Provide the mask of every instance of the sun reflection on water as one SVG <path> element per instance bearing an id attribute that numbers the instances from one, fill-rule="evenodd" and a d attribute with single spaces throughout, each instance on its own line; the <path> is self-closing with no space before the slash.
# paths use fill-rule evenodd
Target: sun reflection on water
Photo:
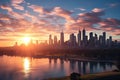
<path id="1" fill-rule="evenodd" d="M 24 58 L 23 62 L 24 60 L 24 64 L 22 65 L 24 65 L 24 69 L 25 77 L 28 77 L 29 76 L 30 68 L 30 62 L 29 58 Z"/>

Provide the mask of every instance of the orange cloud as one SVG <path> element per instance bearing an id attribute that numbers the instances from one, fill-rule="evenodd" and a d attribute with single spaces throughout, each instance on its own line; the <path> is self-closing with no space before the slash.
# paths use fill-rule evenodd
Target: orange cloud
<path id="1" fill-rule="evenodd" d="M 65 10 L 60 7 L 55 7 L 52 12 L 53 16 L 55 13 L 55 15 L 60 16 L 66 19 L 67 20 L 73 20 L 71 16 L 69 16 L 73 13 L 71 11 Z"/>
<path id="2" fill-rule="evenodd" d="M 98 8 L 94 8 L 92 11 L 97 13 L 100 12 L 105 11 L 102 9 Z"/>
<path id="3" fill-rule="evenodd" d="M 24 0 L 11 0 L 11 3 L 14 4 L 20 4 L 24 2 Z"/>
<path id="4" fill-rule="evenodd" d="M 12 4 L 12 6 L 16 9 L 20 10 L 24 10 L 24 7 L 17 4 Z"/>
<path id="5" fill-rule="evenodd" d="M 17 12 L 12 11 L 8 13 L 9 15 L 17 19 L 24 19 L 24 17 L 22 16 L 23 15 Z"/>
<path id="6" fill-rule="evenodd" d="M 0 8 L 4 10 L 7 10 L 9 12 L 13 11 L 11 7 L 8 5 L 0 5 Z"/>
<path id="7" fill-rule="evenodd" d="M 43 14 L 48 13 L 47 9 L 46 11 L 42 6 L 33 5 L 29 5 L 31 6 L 27 6 L 32 9 L 33 9 L 33 11 Z"/>

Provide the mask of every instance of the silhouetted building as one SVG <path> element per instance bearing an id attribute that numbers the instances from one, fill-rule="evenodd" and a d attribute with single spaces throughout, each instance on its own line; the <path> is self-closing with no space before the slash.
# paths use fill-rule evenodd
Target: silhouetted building
<path id="1" fill-rule="evenodd" d="M 103 36 L 101 34 L 99 37 L 99 46 L 102 46 L 103 40 Z"/>
<path id="2" fill-rule="evenodd" d="M 83 36 L 83 41 L 85 41 L 86 32 L 84 28 L 83 30 L 83 34 L 82 38 Z"/>
<path id="3" fill-rule="evenodd" d="M 70 47 L 75 48 L 79 47 L 80 48 L 108 48 L 112 47 L 117 48 L 119 47 L 120 43 L 119 43 L 116 41 L 112 41 L 112 36 L 109 36 L 109 39 L 106 38 L 106 32 L 103 32 L 101 36 L 100 34 L 98 38 L 98 36 L 95 32 L 95 35 L 93 35 L 93 32 L 90 32 L 88 37 L 86 34 L 86 32 L 85 27 L 82 31 L 82 33 L 79 29 L 77 36 L 77 40 L 76 41 L 76 37 L 73 33 L 69 35 L 71 36 L 70 37 L 69 40 L 64 42 L 64 35 L 63 30 L 60 34 L 60 40 L 57 40 L 57 36 L 54 36 L 54 41 L 53 43 L 52 35 L 49 35 L 49 45 L 52 45 L 54 42 L 54 45 L 61 44 L 57 46 L 59 47 L 60 46 L 62 48 L 69 48 Z M 37 42 L 36 43 L 37 45 Z"/>
<path id="4" fill-rule="evenodd" d="M 81 44 L 81 32 L 80 29 L 77 36 L 78 38 L 78 46 L 82 45 Z"/>
<path id="5" fill-rule="evenodd" d="M 98 37 L 96 33 L 94 39 L 95 43 L 95 47 L 98 47 L 99 46 L 98 41 Z"/>
<path id="6" fill-rule="evenodd" d="M 52 35 L 49 35 L 49 45 L 52 45 L 53 44 Z"/>
<path id="7" fill-rule="evenodd" d="M 89 46 L 93 46 L 94 42 L 93 32 L 90 32 L 89 35 Z"/>
<path id="8" fill-rule="evenodd" d="M 87 30 L 83 29 L 82 34 L 83 34 L 82 39 L 83 37 L 82 43 L 82 47 L 85 47 L 87 43 L 87 39 L 88 37 L 86 35 L 86 31 Z"/>
<path id="9" fill-rule="evenodd" d="M 60 45 L 64 45 L 64 33 L 62 31 L 60 34 Z"/>
<path id="10" fill-rule="evenodd" d="M 105 46 L 106 44 L 106 32 L 103 32 L 103 35 L 102 46 Z"/>
<path id="11" fill-rule="evenodd" d="M 70 35 L 70 46 L 74 46 L 75 48 L 76 44 L 76 37 L 73 33 L 71 34 Z"/>
<path id="12" fill-rule="evenodd" d="M 54 36 L 54 45 L 58 44 L 57 43 L 57 36 Z"/>
<path id="13" fill-rule="evenodd" d="M 107 39 L 107 43 L 106 43 L 108 47 L 111 47 L 112 45 L 112 36 L 109 36 L 109 39 Z"/>

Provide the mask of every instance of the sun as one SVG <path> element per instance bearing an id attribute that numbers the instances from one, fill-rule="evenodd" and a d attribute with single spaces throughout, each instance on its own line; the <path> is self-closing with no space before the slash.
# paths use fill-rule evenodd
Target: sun
<path id="1" fill-rule="evenodd" d="M 23 43 L 26 45 L 28 45 L 30 42 L 31 38 L 29 37 L 24 37 L 23 39 Z"/>

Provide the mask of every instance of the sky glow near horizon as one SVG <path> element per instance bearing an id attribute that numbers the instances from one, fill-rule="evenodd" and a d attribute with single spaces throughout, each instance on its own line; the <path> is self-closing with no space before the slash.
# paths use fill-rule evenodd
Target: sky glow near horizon
<path id="1" fill-rule="evenodd" d="M 22 43 L 21 40 L 24 36 L 28 35 L 34 40 L 48 40 L 48 38 L 49 34 L 55 35 L 57 35 L 59 40 L 59 33 L 63 30 L 64 31 L 66 38 L 67 41 L 69 37 L 68 34 L 75 33 L 77 33 L 80 27 L 81 30 L 85 27 L 88 32 L 93 32 L 99 34 L 97 35 L 101 35 L 103 31 L 107 32 L 107 36 L 113 36 L 113 39 L 115 39 L 119 40 L 120 38 L 120 14 L 120 0 L 108 0 L 104 1 L 98 0 L 75 0 L 77 1 L 69 0 L 0 0 L 0 46 L 8 46 L 12 45 L 17 41 L 19 42 L 17 43 Z"/>

